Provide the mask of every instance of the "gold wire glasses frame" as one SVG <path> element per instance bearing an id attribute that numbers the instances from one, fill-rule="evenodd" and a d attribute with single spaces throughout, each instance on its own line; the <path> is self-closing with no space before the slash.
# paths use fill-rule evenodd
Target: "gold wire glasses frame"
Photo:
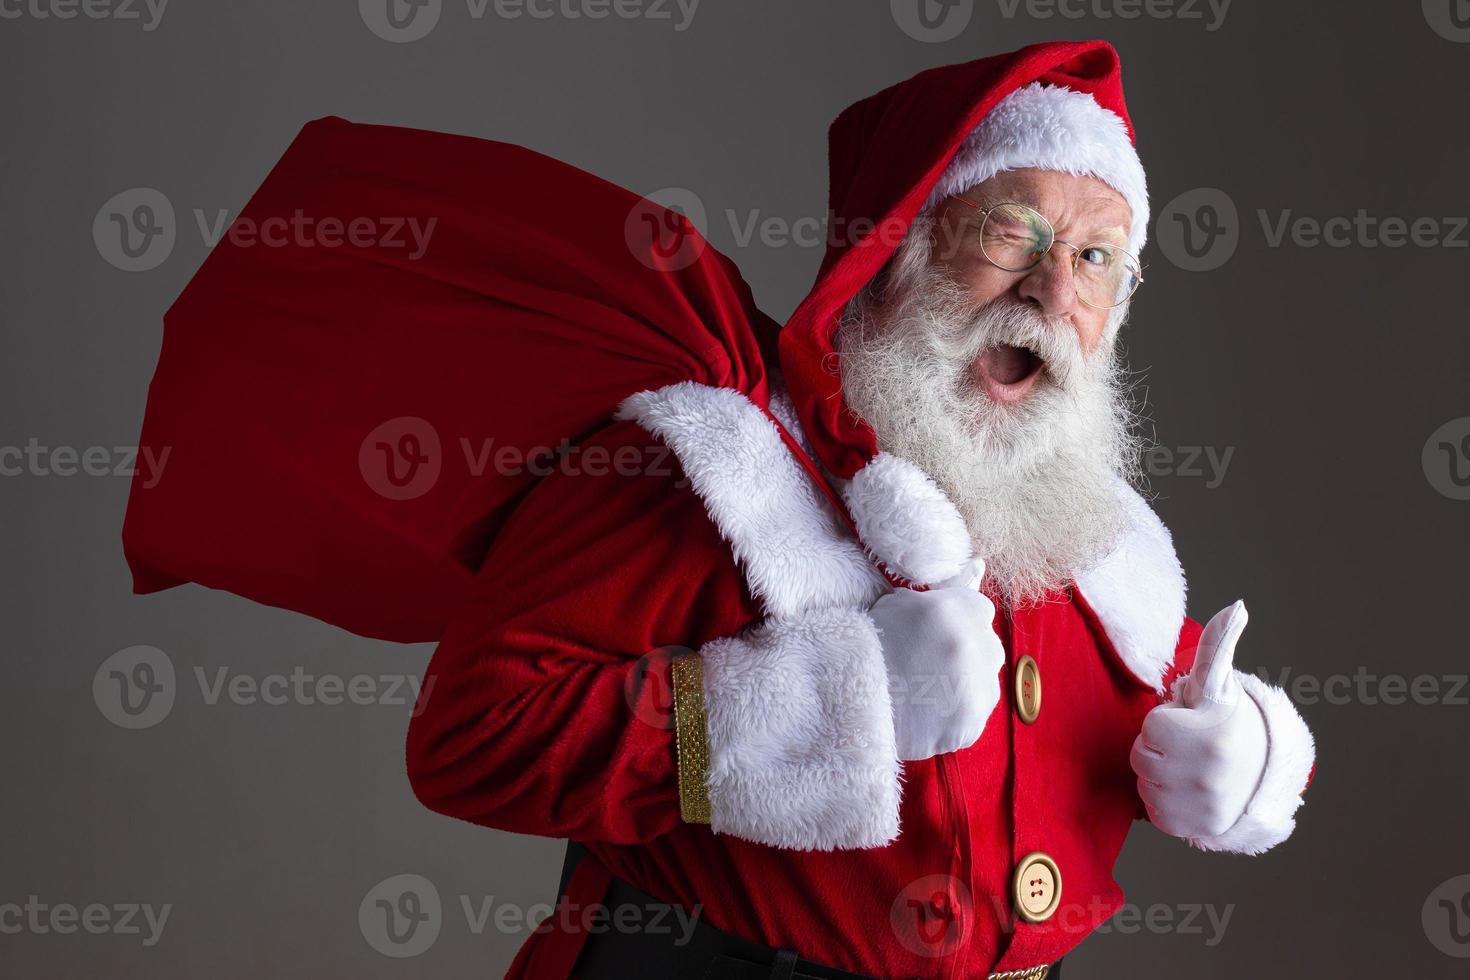
<path id="1" fill-rule="evenodd" d="M 1138 259 L 1125 249 L 1109 242 L 1091 242 L 1080 246 L 1058 239 L 1049 220 L 1032 208 L 1015 202 L 1003 202 L 987 207 L 956 194 L 957 201 L 975 210 L 981 216 L 980 245 L 982 253 L 991 264 L 1005 271 L 1022 272 L 1035 268 L 1056 243 L 1073 249 L 1071 267 L 1078 298 L 1086 305 L 1099 309 L 1112 309 L 1128 301 L 1143 282 Z M 1002 254 L 999 259 L 986 246 L 986 230 L 992 215 L 999 212 L 1021 217 L 1030 232 L 1026 247 L 1009 256 Z M 1094 273 L 1081 272 L 1077 266 L 1083 254 L 1094 249 L 1103 251 L 1113 258 Z M 1116 297 L 1112 304 L 1089 300 L 1086 293 L 1095 289 L 1106 290 L 1101 294 Z M 1015 236 L 997 233 L 994 238 L 1014 240 Z"/>

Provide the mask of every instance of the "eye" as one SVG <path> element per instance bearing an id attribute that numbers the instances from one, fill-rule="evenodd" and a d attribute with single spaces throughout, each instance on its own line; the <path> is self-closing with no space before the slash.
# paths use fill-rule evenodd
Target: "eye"
<path id="1" fill-rule="evenodd" d="M 1082 261 L 1099 266 L 1106 266 L 1111 264 L 1113 256 L 1111 250 L 1097 246 L 1088 246 L 1082 250 L 1079 257 Z"/>

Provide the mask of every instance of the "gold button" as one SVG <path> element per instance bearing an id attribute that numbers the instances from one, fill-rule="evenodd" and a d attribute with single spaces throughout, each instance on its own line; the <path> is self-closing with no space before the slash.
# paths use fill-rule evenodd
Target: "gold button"
<path id="1" fill-rule="evenodd" d="M 1062 885 L 1060 872 L 1054 860 L 1043 852 L 1032 852 L 1022 859 L 1018 865 L 1013 880 L 1013 899 L 1018 913 L 1026 922 L 1039 923 L 1051 918 L 1059 904 Z"/>
<path id="2" fill-rule="evenodd" d="M 1033 724 L 1039 715 L 1042 693 L 1040 671 L 1036 661 L 1030 655 L 1023 655 L 1017 662 L 1014 673 L 1016 706 L 1020 719 L 1027 724 Z"/>

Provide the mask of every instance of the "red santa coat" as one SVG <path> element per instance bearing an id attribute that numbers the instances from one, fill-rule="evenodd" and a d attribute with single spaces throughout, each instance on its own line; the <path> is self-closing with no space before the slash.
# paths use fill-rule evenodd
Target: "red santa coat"
<path id="1" fill-rule="evenodd" d="M 757 843 L 680 820 L 666 650 L 734 636 L 771 613 L 798 616 L 839 604 L 862 608 L 885 589 L 834 510 L 779 439 L 772 419 L 739 394 L 691 384 L 643 396 L 589 444 L 647 459 L 659 443 L 676 447 L 680 463 L 641 475 L 560 472 L 537 487 L 486 559 L 472 605 L 453 623 L 430 664 L 426 698 L 409 731 L 408 764 L 414 790 L 430 808 L 489 827 L 582 840 L 593 858 L 579 866 L 567 896 L 576 909 L 599 900 L 609 872 L 660 898 L 697 908 L 713 926 L 838 967 L 879 976 L 967 977 L 1052 962 L 1119 907 L 1123 896 L 1110 872 L 1140 805 L 1127 758 L 1133 739 L 1171 677 L 1190 665 L 1200 627 L 1183 616 L 1184 584 L 1165 529 L 1136 497 L 1136 526 L 1112 558 L 1050 603 L 998 615 L 993 627 L 1009 652 L 1001 702 L 978 743 L 960 752 L 902 765 L 899 837 L 887 846 L 805 851 Z M 1018 922 L 1009 897 L 1015 863 L 1034 850 L 1054 857 L 1064 879 L 1060 908 L 1043 924 Z M 586 932 L 555 916 L 558 927 L 530 937 L 509 976 L 566 977 Z M 1010 670 L 1021 653 L 1037 660 L 1046 693 L 1034 725 L 1019 721 Z M 812 789 L 793 784 L 790 792 L 858 799 L 849 786 Z M 569 574 L 584 587 L 566 589 Z"/>

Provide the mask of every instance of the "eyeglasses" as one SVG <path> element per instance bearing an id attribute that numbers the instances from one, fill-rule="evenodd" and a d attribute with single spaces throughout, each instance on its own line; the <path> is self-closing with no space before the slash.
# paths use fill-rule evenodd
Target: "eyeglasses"
<path id="1" fill-rule="evenodd" d="M 957 195 L 955 199 L 981 214 L 980 245 L 984 257 L 993 265 L 1005 271 L 1022 272 L 1035 268 L 1056 243 L 1074 250 L 1071 266 L 1078 298 L 1087 305 L 1099 309 L 1110 309 L 1126 303 L 1143 281 L 1137 258 L 1119 246 L 1102 241 L 1079 246 L 1057 239 L 1052 225 L 1043 215 L 1028 206 L 1009 202 L 986 207 Z"/>

